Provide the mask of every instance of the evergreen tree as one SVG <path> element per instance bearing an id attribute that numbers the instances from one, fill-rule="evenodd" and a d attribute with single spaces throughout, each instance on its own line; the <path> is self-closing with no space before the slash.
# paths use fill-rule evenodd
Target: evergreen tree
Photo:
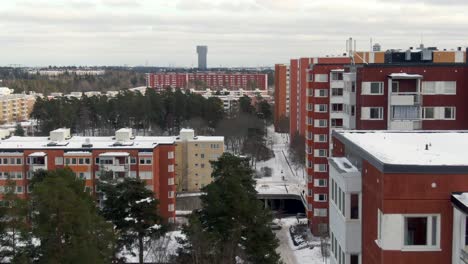
<path id="1" fill-rule="evenodd" d="M 15 136 L 25 136 L 25 132 L 23 128 L 19 122 L 16 126 L 14 133 Z"/>
<path id="2" fill-rule="evenodd" d="M 0 202 L 0 263 L 3 263 L 8 260 L 14 260 L 26 253 L 26 246 L 29 236 L 30 227 L 27 223 L 28 208 L 28 204 L 25 199 L 21 199 L 15 194 L 16 184 L 14 181 L 8 180 L 5 189 L 6 192 Z"/>
<path id="3" fill-rule="evenodd" d="M 100 184 L 102 190 L 105 198 L 104 205 L 102 212 L 105 218 L 113 222 L 119 234 L 118 243 L 118 249 L 121 250 L 125 248 L 130 249 L 135 245 L 138 247 L 139 263 L 143 263 L 143 255 L 145 248 L 145 239 L 154 239 L 159 237 L 163 234 L 165 229 L 161 224 L 161 219 L 157 211 L 158 202 L 154 197 L 154 193 L 145 187 L 145 182 L 138 179 L 126 178 L 121 182 L 115 183 L 104 182 Z"/>
<path id="4" fill-rule="evenodd" d="M 263 264 L 280 263 L 280 258 L 275 250 L 279 244 L 269 225 L 272 219 L 269 211 L 265 209 L 262 204 L 257 198 L 257 193 L 254 187 L 253 172 L 249 164 L 249 160 L 225 153 L 217 161 L 212 162 L 213 168 L 212 176 L 215 180 L 202 190 L 207 194 L 201 197 L 202 209 L 193 215 L 185 232 L 188 240 L 185 248 L 180 252 L 179 263 L 190 261 L 194 263 L 237 263 L 239 258 L 248 263 Z"/>
<path id="5" fill-rule="evenodd" d="M 38 263 L 110 263 L 114 252 L 114 238 L 112 225 L 108 223 L 99 215 L 93 199 L 84 189 L 84 181 L 78 179 L 70 169 L 60 169 L 55 171 L 49 171 L 43 180 L 36 182 L 32 194 L 32 216 L 33 236 L 40 241 L 38 259 Z"/>

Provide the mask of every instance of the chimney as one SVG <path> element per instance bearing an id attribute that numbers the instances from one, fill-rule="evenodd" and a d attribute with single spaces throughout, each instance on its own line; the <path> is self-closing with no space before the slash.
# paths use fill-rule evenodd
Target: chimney
<path id="1" fill-rule="evenodd" d="M 458 47 L 458 51 L 462 51 L 462 47 Z"/>
<path id="2" fill-rule="evenodd" d="M 429 145 L 427 143 L 425 146 L 425 150 L 429 150 Z"/>

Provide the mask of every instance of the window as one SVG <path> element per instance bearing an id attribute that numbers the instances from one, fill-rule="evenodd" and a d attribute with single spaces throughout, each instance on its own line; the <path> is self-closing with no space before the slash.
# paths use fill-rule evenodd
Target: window
<path id="1" fill-rule="evenodd" d="M 332 72 L 331 75 L 331 80 L 334 81 L 339 81 L 343 80 L 343 73 L 341 72 Z"/>
<path id="2" fill-rule="evenodd" d="M 382 237 L 382 229 L 383 215 L 380 209 L 378 209 L 377 216 L 378 225 L 377 228 L 378 228 L 377 233 L 377 240 L 380 241 Z"/>
<path id="3" fill-rule="evenodd" d="M 14 192 L 19 193 L 23 193 L 23 187 L 21 186 L 16 186 L 16 191 Z"/>
<path id="4" fill-rule="evenodd" d="M 315 112 L 327 112 L 327 105 L 325 104 L 316 104 L 315 107 Z"/>
<path id="5" fill-rule="evenodd" d="M 317 208 L 315 208 L 314 211 L 314 216 L 321 217 L 326 217 L 327 215 L 327 209 Z"/>
<path id="6" fill-rule="evenodd" d="M 423 107 L 422 116 L 423 119 L 435 119 L 435 108 L 433 107 Z"/>
<path id="7" fill-rule="evenodd" d="M 332 90 L 332 96 L 343 96 L 343 89 L 341 88 L 334 88 L 330 89 Z"/>
<path id="8" fill-rule="evenodd" d="M 398 93 L 399 91 L 399 82 L 397 81 L 393 81 L 392 84 L 392 93 Z"/>
<path id="9" fill-rule="evenodd" d="M 152 158 L 150 157 L 146 157 L 144 158 L 140 158 L 140 164 L 148 165 L 152 164 Z"/>
<path id="10" fill-rule="evenodd" d="M 452 95 L 456 95 L 456 81 L 423 81 L 422 84 L 422 93 L 425 94 L 430 95 L 439 94 Z"/>
<path id="11" fill-rule="evenodd" d="M 350 264 L 359 264 L 359 255 L 350 255 Z"/>
<path id="12" fill-rule="evenodd" d="M 77 164 L 77 159 L 76 158 L 72 158 L 71 160 L 71 164 Z"/>
<path id="13" fill-rule="evenodd" d="M 308 211 L 312 211 L 312 204 L 309 203 L 308 206 Z"/>
<path id="14" fill-rule="evenodd" d="M 174 198 L 174 191 L 169 191 L 168 194 L 168 198 Z"/>
<path id="15" fill-rule="evenodd" d="M 327 142 L 328 135 L 324 134 L 316 134 L 314 138 L 314 141 L 317 142 Z"/>
<path id="16" fill-rule="evenodd" d="M 313 125 L 313 118 L 311 117 L 307 117 L 307 125 Z"/>
<path id="17" fill-rule="evenodd" d="M 99 158 L 95 158 L 95 164 L 99 164 L 100 163 L 100 159 Z"/>
<path id="18" fill-rule="evenodd" d="M 79 158 L 78 162 L 80 165 L 84 164 L 84 159 L 83 158 Z"/>
<path id="19" fill-rule="evenodd" d="M 220 148 L 220 144 L 210 144 L 210 147 L 213 149 L 219 149 Z"/>
<path id="20" fill-rule="evenodd" d="M 331 111 L 334 112 L 343 112 L 343 104 L 332 104 L 331 107 L 332 108 Z"/>
<path id="21" fill-rule="evenodd" d="M 313 138 L 313 133 L 309 131 L 307 133 L 307 139 L 312 140 Z"/>
<path id="22" fill-rule="evenodd" d="M 444 113 L 443 119 L 455 119 L 455 107 L 443 107 L 444 111 L 443 113 Z"/>
<path id="23" fill-rule="evenodd" d="M 314 156 L 317 157 L 327 157 L 327 149 L 315 149 L 314 152 Z"/>
<path id="24" fill-rule="evenodd" d="M 351 194 L 350 197 L 350 204 L 351 202 L 350 211 L 350 218 L 353 219 L 359 219 L 359 195 L 357 194 Z"/>
<path id="25" fill-rule="evenodd" d="M 173 212 L 174 210 L 174 204 L 169 204 L 168 206 L 168 210 L 169 212 Z"/>
<path id="26" fill-rule="evenodd" d="M 328 75 L 326 74 L 315 74 L 315 82 L 328 82 Z"/>
<path id="27" fill-rule="evenodd" d="M 85 158 L 85 164 L 89 164 L 87 165 L 91 164 L 90 159 L 91 158 Z"/>
<path id="28" fill-rule="evenodd" d="M 370 119 L 382 119 L 383 117 L 383 108 L 381 107 L 371 107 L 370 110 Z"/>
<path id="29" fill-rule="evenodd" d="M 362 107 L 361 110 L 361 119 L 364 120 L 382 120 L 383 118 L 383 107 Z"/>
<path id="30" fill-rule="evenodd" d="M 315 89 L 315 97 L 328 97 L 328 90 L 326 89 Z"/>
<path id="31" fill-rule="evenodd" d="M 314 186 L 317 187 L 326 187 L 327 185 L 327 179 L 315 179 L 314 182 Z"/>
<path id="32" fill-rule="evenodd" d="M 140 171 L 139 174 L 139 178 L 142 179 L 152 179 L 153 177 L 153 173 L 150 171 Z"/>
<path id="33" fill-rule="evenodd" d="M 312 196 L 313 192 L 312 189 L 308 189 L 308 196 Z"/>
<path id="34" fill-rule="evenodd" d="M 319 202 L 326 202 L 327 200 L 327 194 L 314 194 L 314 201 Z"/>
<path id="35" fill-rule="evenodd" d="M 410 248 L 413 247 L 438 247 L 440 243 L 439 244 L 440 237 L 439 233 L 440 229 L 439 216 L 437 215 L 429 215 L 427 216 L 404 216 L 404 245 Z"/>
<path id="36" fill-rule="evenodd" d="M 317 127 L 327 127 L 328 123 L 328 120 L 326 119 L 318 119 L 314 120 L 314 126 Z"/>
<path id="37" fill-rule="evenodd" d="M 204 159 L 205 158 L 205 154 L 200 154 L 200 158 Z"/>
<path id="38" fill-rule="evenodd" d="M 168 159 L 174 159 L 174 153 L 175 152 L 172 151 L 168 152 Z"/>
<path id="39" fill-rule="evenodd" d="M 313 111 L 313 104 L 312 103 L 308 103 L 307 106 L 307 111 Z"/>
<path id="40" fill-rule="evenodd" d="M 326 172 L 327 170 L 327 164 L 315 164 L 314 167 L 314 171 L 317 172 Z"/>
<path id="41" fill-rule="evenodd" d="M 174 178 L 172 177 L 170 178 L 168 178 L 168 184 L 169 186 L 174 185 Z"/>
<path id="42" fill-rule="evenodd" d="M 137 158 L 135 157 L 130 157 L 130 164 L 136 164 L 137 162 Z"/>
<path id="43" fill-rule="evenodd" d="M 200 166 L 201 168 L 205 168 L 205 164 L 203 163 L 201 163 Z"/>
<path id="44" fill-rule="evenodd" d="M 168 172 L 174 172 L 174 165 L 168 165 Z"/>
<path id="45" fill-rule="evenodd" d="M 364 95 L 383 95 L 383 82 L 362 82 L 362 89 L 361 93 Z"/>

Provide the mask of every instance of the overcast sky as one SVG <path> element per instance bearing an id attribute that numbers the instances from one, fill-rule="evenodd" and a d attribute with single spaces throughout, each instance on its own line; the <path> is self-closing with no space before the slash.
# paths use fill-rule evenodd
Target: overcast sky
<path id="1" fill-rule="evenodd" d="M 195 66 L 197 62 L 195 46 L 199 44 L 208 45 L 208 66 L 271 66 L 275 63 L 286 62 L 291 58 L 325 55 L 337 55 L 344 52 L 346 39 L 351 36 L 357 39 L 357 49 L 369 50 L 371 37 L 384 48 L 405 48 L 418 45 L 422 39 L 426 45 L 449 49 L 468 45 L 468 0 L 248 0 L 2 0 L 0 7 L 0 65 L 17 64 L 34 66 L 53 65 L 122 65 Z"/>

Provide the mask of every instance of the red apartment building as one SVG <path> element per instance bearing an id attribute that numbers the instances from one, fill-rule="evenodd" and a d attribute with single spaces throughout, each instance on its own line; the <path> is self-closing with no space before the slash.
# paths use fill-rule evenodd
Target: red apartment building
<path id="1" fill-rule="evenodd" d="M 330 133 L 334 130 L 347 129 L 370 130 L 435 130 L 468 129 L 468 115 L 464 98 L 468 98 L 468 92 L 462 88 L 468 85 L 468 65 L 461 63 L 412 63 L 344 65 L 316 64 L 310 66 L 309 73 L 309 84 L 307 94 L 307 108 L 300 110 L 307 114 L 306 127 L 306 142 L 308 181 L 308 216 L 310 220 L 312 232 L 317 235 L 326 231 L 326 226 L 329 221 L 327 209 L 329 198 L 327 194 L 329 190 L 328 177 L 327 158 L 331 150 Z"/>
<path id="2" fill-rule="evenodd" d="M 199 73 L 147 73 L 146 80 L 147 78 L 147 87 L 158 89 L 161 89 L 165 87 L 189 89 L 196 88 L 223 89 L 223 88 L 235 90 L 242 89 L 252 90 L 257 89 L 264 90 L 268 90 L 268 81 L 267 74 L 253 73 L 234 73 L 212 72 L 201 72 Z"/>
<path id="3" fill-rule="evenodd" d="M 289 66 L 284 64 L 275 64 L 275 88 L 274 105 L 274 121 L 275 131 L 280 131 L 279 125 L 280 121 L 284 118 L 289 118 L 289 102 L 290 98 L 289 81 Z"/>
<path id="4" fill-rule="evenodd" d="M 96 187 L 100 174 L 104 172 L 112 173 L 114 178 L 136 177 L 146 181 L 146 187 L 154 192 L 159 202 L 159 210 L 163 218 L 172 223 L 175 219 L 175 174 L 174 170 L 175 158 L 175 145 L 173 137 L 146 137 L 132 136 L 131 129 L 121 129 L 117 131 L 115 137 L 88 137 L 70 136 L 70 129 L 58 129 L 51 132 L 49 137 L 11 137 L 0 142 L 0 191 L 3 191 L 8 178 L 16 182 L 16 192 L 20 197 L 27 198 L 30 192 L 28 183 L 34 172 L 40 169 L 51 170 L 67 166 L 79 177 L 85 180 L 86 188 L 101 201 L 102 197 Z"/>
<path id="5" fill-rule="evenodd" d="M 331 264 L 384 264 L 388 263 L 411 264 L 415 263 L 436 264 L 442 263 L 463 264 L 468 263 L 468 192 L 468 163 L 466 159 L 468 146 L 468 132 L 443 131 L 333 131 L 333 156 L 329 158 L 330 172 L 330 209 Z"/>

